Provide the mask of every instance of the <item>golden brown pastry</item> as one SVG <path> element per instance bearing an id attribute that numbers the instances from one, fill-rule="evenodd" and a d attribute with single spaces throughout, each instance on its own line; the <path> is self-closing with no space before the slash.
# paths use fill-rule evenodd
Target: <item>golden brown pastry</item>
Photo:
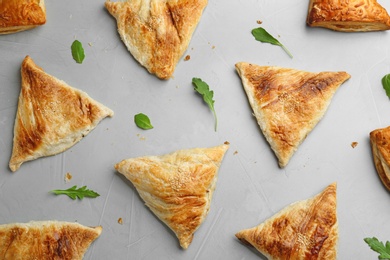
<path id="1" fill-rule="evenodd" d="M 34 221 L 27 223 L 16 223 L 0 225 L 0 258 L 4 260 L 24 260 L 29 259 L 52 260 L 80 259 L 81 260 L 92 242 L 99 237 L 102 231 L 102 227 L 87 227 L 77 223 L 73 223 L 56 221 Z"/>
<path id="2" fill-rule="evenodd" d="M 236 236 L 241 241 L 254 247 L 269 259 L 278 260 L 285 260 L 289 259 L 294 260 L 306 259 L 329 260 L 336 259 L 337 255 L 338 231 L 338 226 L 336 206 L 336 183 L 333 183 L 320 193 L 313 198 L 291 204 L 258 226 L 238 232 Z"/>
<path id="3" fill-rule="evenodd" d="M 45 24 L 46 20 L 46 12 L 44 0 L 0 0 L 0 34 L 6 34 L 13 33 L 26 30 L 31 29 L 37 26 Z"/>
<path id="4" fill-rule="evenodd" d="M 265 137 L 278 158 L 280 168 L 285 167 L 294 153 L 302 142 L 324 115 L 331 100 L 338 87 L 351 76 L 345 72 L 325 72 L 315 73 L 286 68 L 267 66 L 260 66 L 243 62 L 236 63 L 236 68 L 242 80 L 242 83 L 255 116 Z"/>
<path id="5" fill-rule="evenodd" d="M 28 55 L 24 60 L 21 67 L 21 72 L 22 82 L 14 128 L 13 148 L 9 166 L 12 171 L 16 171 L 24 162 L 36 159 L 41 157 L 54 155 L 64 151 L 72 146 L 88 134 L 103 118 L 113 115 L 113 111 L 89 97 L 85 92 L 74 88 L 68 85 L 64 82 L 44 72 L 41 68 L 37 66 Z"/>
<path id="6" fill-rule="evenodd" d="M 372 151 L 373 158 L 376 169 L 379 176 L 382 182 L 386 188 L 390 191 L 390 127 L 385 127 L 387 128 L 377 129 L 371 132 L 370 133 L 370 140 Z"/>
<path id="7" fill-rule="evenodd" d="M 160 156 L 148 156 L 124 160 L 115 165 L 115 169 L 132 182 L 141 197 L 152 212 L 174 232 L 179 240 L 181 247 L 185 249 L 189 246 L 193 239 L 194 233 L 203 222 L 208 213 L 212 197 L 216 184 L 218 171 L 225 153 L 229 146 L 227 142 L 226 144 L 210 148 L 197 148 L 185 150 L 180 150 L 173 153 Z"/>
<path id="8" fill-rule="evenodd" d="M 337 31 L 348 32 L 390 30 L 390 17 L 385 9 L 375 0 L 310 0 L 307 18 L 307 25 L 314 27 L 323 27 Z"/>
<path id="9" fill-rule="evenodd" d="M 113 2 L 106 0 L 105 5 L 110 14 L 116 18 L 119 35 L 126 46 L 135 59 L 151 73 L 162 79 L 168 79 L 173 75 L 176 65 L 186 50 L 196 27 L 207 4 L 207 0 L 147 0 L 133 1 Z"/>

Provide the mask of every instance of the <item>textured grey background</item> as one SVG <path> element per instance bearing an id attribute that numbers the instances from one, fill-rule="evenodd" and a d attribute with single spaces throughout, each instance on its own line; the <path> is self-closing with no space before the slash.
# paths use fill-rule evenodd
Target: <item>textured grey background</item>
<path id="1" fill-rule="evenodd" d="M 308 0 L 271 1 L 267 0 L 226 1 L 210 0 L 186 53 L 192 57 L 189 61 L 180 60 L 172 79 L 163 82 L 150 74 L 135 61 L 120 40 L 114 19 L 106 11 L 102 0 L 47 1 L 47 23 L 39 28 L 15 34 L 0 36 L 0 223 L 25 222 L 32 220 L 54 220 L 75 221 L 88 226 L 103 225 L 103 233 L 88 250 L 85 259 L 259 259 L 260 255 L 238 242 L 234 235 L 237 231 L 257 225 L 292 202 L 312 197 L 334 181 L 338 182 L 339 259 L 376 259 L 377 255 L 364 242 L 362 238 L 376 236 L 382 240 L 390 240 L 390 228 L 388 221 L 390 215 L 389 196 L 377 176 L 372 160 L 368 135 L 374 129 L 390 125 L 390 101 L 382 88 L 381 78 L 390 71 L 390 32 L 352 33 L 341 33 L 319 28 L 308 28 L 305 23 Z M 276 158 L 262 135 L 251 110 L 234 66 L 239 60 L 264 65 L 274 65 L 316 72 L 344 70 L 351 74 L 351 79 L 344 83 L 335 95 L 325 116 L 300 147 L 285 169 L 278 168 Z M 180 149 L 218 145 L 227 140 L 232 144 L 223 161 L 209 214 L 196 233 L 193 242 L 187 250 L 181 250 L 174 234 L 147 209 L 131 184 L 114 171 L 113 165 L 123 159 L 137 156 L 165 154 Z M 13 127 L 20 87 L 20 64 L 27 54 L 46 72 L 86 92 L 92 97 L 114 110 L 115 116 L 104 120 L 88 136 L 64 153 L 26 163 L 15 173 L 11 173 L 8 166 L 12 145 Z M 191 82 L 192 77 L 199 77 L 208 83 L 215 94 L 215 107 L 219 122 L 218 131 L 214 132 L 214 118 L 208 108 L 194 91 Z M 54 196 L 47 192 L 53 189 L 66 189 L 73 185 L 85 185 L 101 194 L 99 198 L 74 201 L 65 196 Z M 261 20 L 264 28 L 279 39 L 295 55 L 292 60 L 280 47 L 256 42 L 249 31 L 258 26 L 256 20 Z M 83 64 L 78 64 L 72 59 L 70 47 L 75 38 L 83 43 L 86 55 Z M 134 126 L 133 117 L 139 111 L 149 115 L 154 126 L 152 130 L 144 131 Z M 74 178 L 65 184 L 64 176 L 68 171 Z M 379 0 L 380 4 L 390 10 L 390 1 Z M 123 218 L 123 225 L 117 223 L 118 218 Z M 359 142 L 353 150 L 351 142 Z"/>

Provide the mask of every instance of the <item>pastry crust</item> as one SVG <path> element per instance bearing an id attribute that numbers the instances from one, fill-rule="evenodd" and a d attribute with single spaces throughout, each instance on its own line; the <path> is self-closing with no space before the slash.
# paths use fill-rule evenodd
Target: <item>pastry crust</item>
<path id="1" fill-rule="evenodd" d="M 226 144 L 210 148 L 197 148 L 185 150 L 180 150 L 173 153 L 160 156 L 148 156 L 124 160 L 115 165 L 115 169 L 132 182 L 140 196 L 152 212 L 174 232 L 179 240 L 181 247 L 185 249 L 189 246 L 193 239 L 194 233 L 203 222 L 207 215 L 209 210 L 212 197 L 216 184 L 218 171 L 225 153 L 229 146 L 227 142 Z"/>
<path id="2" fill-rule="evenodd" d="M 33 221 L 28 223 L 16 223 L 0 225 L 0 253 L 1 259 L 8 260 L 23 260 L 27 259 L 56 260 L 75 260 L 79 259 L 81 260 L 92 242 L 99 237 L 102 231 L 102 227 L 87 227 L 77 223 L 54 221 Z"/>
<path id="3" fill-rule="evenodd" d="M 243 62 L 236 63 L 236 69 L 242 80 L 242 83 L 255 116 L 262 131 L 279 161 L 279 166 L 282 168 L 286 166 L 292 156 L 299 146 L 320 120 L 325 113 L 335 92 L 342 83 L 351 76 L 345 72 L 325 72 L 315 73 L 286 68 L 267 66 L 260 66 Z"/>
<path id="4" fill-rule="evenodd" d="M 113 115 L 113 111 L 89 97 L 85 92 L 74 88 L 68 85 L 64 82 L 44 72 L 41 68 L 37 66 L 28 55 L 22 63 L 21 70 L 22 83 L 15 122 L 14 129 L 13 149 L 9 164 L 10 170 L 15 171 L 20 167 L 22 163 L 42 157 L 54 155 L 64 151 L 74 145 L 89 133 L 103 118 Z"/>
<path id="5" fill-rule="evenodd" d="M 235 236 L 245 243 L 253 246 L 265 256 L 269 259 L 279 260 L 286 259 L 322 259 L 327 260 L 336 259 L 337 255 L 338 231 L 336 191 L 336 183 L 333 183 L 319 194 L 310 199 L 294 203 L 288 206 L 256 227 L 240 231 Z"/>
<path id="6" fill-rule="evenodd" d="M 146 0 L 134 1 L 112 2 L 108 0 L 105 3 L 106 8 L 113 17 L 117 20 L 117 24 L 119 35 L 129 51 L 137 61 L 151 73 L 162 79 L 167 79 L 171 78 L 178 62 L 186 50 L 196 27 L 207 4 L 207 0 Z"/>
<path id="7" fill-rule="evenodd" d="M 390 17 L 385 9 L 375 0 L 310 0 L 307 18 L 307 25 L 314 27 L 322 27 L 337 31 L 348 32 L 390 30 Z"/>
<path id="8" fill-rule="evenodd" d="M 46 11 L 45 4 L 44 0 L 4 0 L 0 2 L 0 34 L 8 34 L 26 30 L 31 29 L 37 26 L 45 24 L 46 20 Z"/>
<path id="9" fill-rule="evenodd" d="M 384 186 L 390 191 L 390 125 L 389 127 L 373 130 L 370 134 L 370 141 L 372 150 L 373 160 L 378 174 Z"/>

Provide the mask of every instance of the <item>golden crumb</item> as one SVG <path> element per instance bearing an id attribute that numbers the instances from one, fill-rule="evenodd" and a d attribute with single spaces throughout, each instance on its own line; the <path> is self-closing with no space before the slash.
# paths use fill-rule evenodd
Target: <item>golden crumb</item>
<path id="1" fill-rule="evenodd" d="M 90 41 L 88 44 L 91 48 L 93 45 Z"/>
<path id="2" fill-rule="evenodd" d="M 184 61 L 186 61 L 190 60 L 191 56 L 190 58 L 190 55 L 186 55 L 184 59 Z"/>
<path id="3" fill-rule="evenodd" d="M 226 145 L 230 145 L 230 142 L 226 141 L 223 143 Z"/>
<path id="4" fill-rule="evenodd" d="M 215 49 L 215 45 L 214 46 L 213 44 L 212 49 Z"/>
<path id="5" fill-rule="evenodd" d="M 358 144 L 358 142 L 352 142 L 351 145 L 352 148 L 355 148 Z"/>
<path id="6" fill-rule="evenodd" d="M 65 181 L 65 182 L 69 182 L 72 178 L 72 176 L 68 171 L 65 175 L 65 179 L 64 177 Z"/>
<path id="7" fill-rule="evenodd" d="M 238 154 L 238 153 L 237 149 L 233 154 L 234 155 Z"/>
<path id="8" fill-rule="evenodd" d="M 122 225 L 123 223 L 123 219 L 121 217 L 118 219 L 118 223 Z"/>
<path id="9" fill-rule="evenodd" d="M 146 140 L 146 137 L 142 136 L 139 134 L 137 134 L 137 137 L 140 138 L 138 139 L 142 141 Z"/>
<path id="10" fill-rule="evenodd" d="M 262 24 L 262 21 L 260 20 L 255 21 L 258 23 L 256 24 Z"/>

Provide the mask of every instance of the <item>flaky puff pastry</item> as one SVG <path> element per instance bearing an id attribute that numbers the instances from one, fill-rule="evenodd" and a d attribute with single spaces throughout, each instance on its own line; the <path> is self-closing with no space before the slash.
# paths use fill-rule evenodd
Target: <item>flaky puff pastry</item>
<path id="1" fill-rule="evenodd" d="M 271 66 L 260 66 L 243 62 L 236 63 L 236 68 L 241 80 L 251 106 L 258 123 L 265 137 L 278 159 L 280 168 L 285 167 L 299 146 L 321 119 L 325 113 L 329 105 L 334 94 L 341 84 L 351 76 L 345 72 L 321 72 L 317 73 L 298 70 L 294 69 Z"/>
<path id="2" fill-rule="evenodd" d="M 116 18 L 119 35 L 129 51 L 137 61 L 151 73 L 162 79 L 167 79 L 171 78 L 178 62 L 188 47 L 189 42 L 207 4 L 207 0 L 149 0 L 129 1 L 113 2 L 106 0 L 105 6 L 111 15 Z"/>
<path id="3" fill-rule="evenodd" d="M 26 56 L 21 67 L 21 87 L 14 127 L 13 149 L 9 164 L 10 170 L 15 171 L 20 167 L 22 163 L 42 157 L 54 155 L 64 151 L 74 145 L 94 129 L 101 120 L 108 116 L 113 116 L 113 111 L 89 97 L 87 93 L 70 86 L 63 81 L 58 79 L 53 76 L 46 73 L 38 66 L 34 62 L 29 56 Z"/>
<path id="4" fill-rule="evenodd" d="M 100 235 L 102 231 L 102 226 L 92 227 L 87 227 L 77 223 L 57 221 L 34 221 L 26 223 L 16 223 L 0 225 L 0 258 L 4 260 L 24 260 L 28 259 L 51 260 L 81 260 L 92 242 L 96 240 Z"/>
<path id="5" fill-rule="evenodd" d="M 258 226 L 238 232 L 236 236 L 241 241 L 254 247 L 265 256 L 269 259 L 276 260 L 285 260 L 318 259 L 329 260 L 336 259 L 337 255 L 338 231 L 338 224 L 336 206 L 337 206 L 336 195 L 336 183 L 333 183 L 313 198 L 291 204 Z"/>
<path id="6" fill-rule="evenodd" d="M 338 31 L 349 32 L 390 30 L 390 17 L 385 9 L 375 0 L 310 0 L 307 18 L 307 25 L 314 27 L 322 27 Z"/>
<path id="7" fill-rule="evenodd" d="M 0 0 L 0 34 L 8 34 L 26 30 L 31 29 L 37 26 L 42 25 L 46 23 L 46 11 L 45 4 L 44 0 Z"/>
<path id="8" fill-rule="evenodd" d="M 373 159 L 375 166 L 377 172 L 382 182 L 386 188 L 390 191 L 390 125 L 389 127 L 373 130 L 370 134 L 370 140 L 372 151 Z"/>
<path id="9" fill-rule="evenodd" d="M 193 239 L 194 233 L 203 222 L 207 215 L 209 210 L 212 197 L 216 184 L 218 171 L 225 153 L 229 146 L 228 142 L 220 146 L 209 148 L 197 148 L 177 151 L 173 153 L 160 156 L 148 156 L 124 160 L 115 165 L 115 169 L 132 182 L 140 196 L 144 201 L 147 207 L 176 234 L 182 248 L 187 249 Z"/>

